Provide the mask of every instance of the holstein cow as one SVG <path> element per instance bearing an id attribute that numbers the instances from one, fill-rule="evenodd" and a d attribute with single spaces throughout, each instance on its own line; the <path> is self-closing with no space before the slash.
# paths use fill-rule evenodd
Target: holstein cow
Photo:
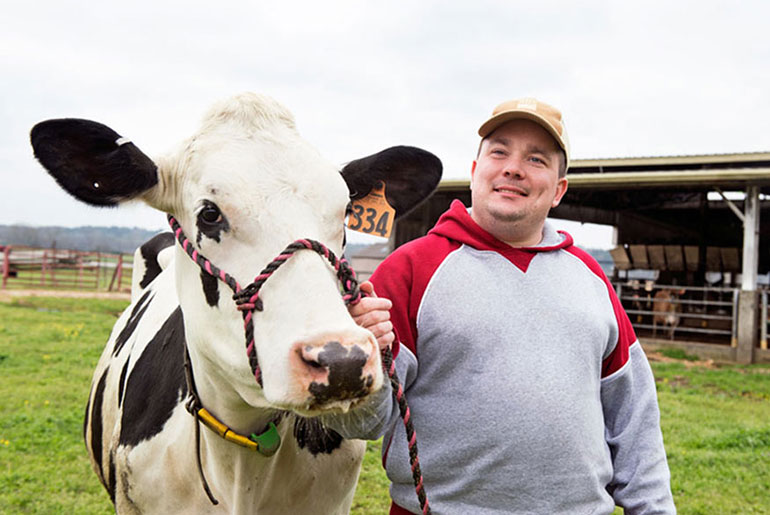
<path id="1" fill-rule="evenodd" d="M 293 240 L 314 239 L 341 256 L 344 243 L 344 222 L 351 199 L 364 196 L 381 180 L 397 215 L 406 212 L 430 194 L 441 176 L 441 162 L 433 155 L 412 147 L 395 147 L 348 164 L 340 172 L 298 135 L 292 115 L 276 101 L 253 94 L 243 94 L 213 107 L 198 132 L 170 153 L 153 161 L 129 141 L 101 123 L 77 119 L 48 120 L 33 127 L 31 138 L 36 157 L 66 191 L 92 205 L 114 205 L 134 198 L 173 215 L 188 240 L 161 260 L 157 254 L 173 240 L 163 237 L 146 248 L 149 257 L 131 304 L 116 323 L 94 375 L 84 426 L 85 439 L 95 471 L 120 513 L 348 513 L 365 447 L 363 441 L 348 441 L 324 427 L 317 416 L 366 416 L 366 399 L 384 383 L 374 335 L 354 324 L 343 301 L 336 274 L 325 256 L 306 250 L 297 252 L 264 283 L 253 318 L 253 354 L 258 357 L 259 376 L 247 357 L 243 318 L 226 284 L 201 269 L 187 254 L 203 255 L 227 277 L 245 286 Z M 201 407 L 212 417 L 204 419 L 218 431 L 200 425 L 185 405 L 195 390 Z M 213 498 L 202 487 L 207 479 Z M 186 379 L 186 352 L 191 374 Z"/>

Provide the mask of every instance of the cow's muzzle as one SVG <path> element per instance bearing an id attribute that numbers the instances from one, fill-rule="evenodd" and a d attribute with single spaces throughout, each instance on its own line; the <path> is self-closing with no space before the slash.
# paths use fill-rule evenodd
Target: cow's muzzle
<path id="1" fill-rule="evenodd" d="M 303 341 L 294 343 L 291 354 L 291 370 L 301 389 L 311 400 L 311 404 L 319 408 L 338 401 L 356 400 L 364 398 L 381 386 L 382 376 L 376 342 L 367 336 L 347 339 L 330 339 L 322 338 L 315 341 Z"/>

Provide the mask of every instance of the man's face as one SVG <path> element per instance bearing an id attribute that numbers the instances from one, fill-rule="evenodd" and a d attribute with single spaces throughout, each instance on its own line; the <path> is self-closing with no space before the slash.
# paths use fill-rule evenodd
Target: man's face
<path id="1" fill-rule="evenodd" d="M 519 246 L 534 245 L 540 242 L 544 222 L 550 209 L 557 206 L 567 189 L 567 178 L 559 178 L 560 151 L 554 139 L 540 125 L 528 120 L 512 120 L 499 127 L 483 141 L 478 158 L 473 164 L 471 175 L 472 217 L 483 228 L 501 240 Z"/>

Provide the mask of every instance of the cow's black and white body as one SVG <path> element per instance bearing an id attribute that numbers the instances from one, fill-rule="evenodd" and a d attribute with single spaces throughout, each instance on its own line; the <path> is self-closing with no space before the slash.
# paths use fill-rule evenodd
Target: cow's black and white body
<path id="1" fill-rule="evenodd" d="M 254 336 L 264 384 L 257 384 L 246 359 L 242 317 L 225 284 L 209 277 L 166 235 L 146 247 L 146 267 L 135 270 L 132 303 L 116 324 L 94 374 L 84 428 L 93 466 L 120 513 L 347 513 L 351 504 L 365 443 L 344 440 L 313 417 L 357 410 L 365 412 L 367 399 L 384 384 L 376 344 L 372 334 L 354 324 L 341 298 L 335 276 L 326 262 L 313 252 L 300 252 L 277 271 L 260 291 L 265 311 L 255 312 Z M 44 121 L 31 131 L 35 155 L 61 185 L 78 199 L 99 206 L 136 198 L 173 215 L 199 251 L 245 286 L 289 243 L 302 237 L 321 241 L 340 256 L 344 242 L 344 220 L 351 195 L 365 195 L 377 181 L 385 181 L 387 195 L 399 215 L 429 195 L 441 175 L 440 161 L 419 149 L 399 147 L 348 164 L 341 173 L 299 137 L 289 111 L 266 97 L 244 94 L 213 107 L 199 131 L 170 154 L 153 161 L 111 129 L 94 122 L 72 119 Z M 196 464 L 195 420 L 184 407 L 189 394 L 183 365 L 187 347 L 197 390 L 204 408 L 241 435 L 261 431 L 270 422 L 276 423 L 283 442 L 275 455 L 268 458 L 227 441 L 201 426 L 200 453 L 204 474 L 220 504 L 213 506 L 202 488 Z M 346 374 L 343 381 L 329 383 L 330 374 Z M 326 385 L 320 398 L 310 386 Z"/>

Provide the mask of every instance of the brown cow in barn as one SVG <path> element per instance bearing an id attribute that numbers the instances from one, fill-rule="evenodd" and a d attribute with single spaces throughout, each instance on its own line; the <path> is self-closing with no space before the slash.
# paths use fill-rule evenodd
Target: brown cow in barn
<path id="1" fill-rule="evenodd" d="M 668 335 L 670 340 L 673 340 L 675 331 L 680 321 L 681 304 L 679 302 L 679 297 L 684 294 L 685 290 L 681 289 L 675 289 L 665 288 L 657 291 L 653 298 L 653 337 L 656 337 L 658 323 L 661 323 L 664 327 L 668 328 Z"/>

